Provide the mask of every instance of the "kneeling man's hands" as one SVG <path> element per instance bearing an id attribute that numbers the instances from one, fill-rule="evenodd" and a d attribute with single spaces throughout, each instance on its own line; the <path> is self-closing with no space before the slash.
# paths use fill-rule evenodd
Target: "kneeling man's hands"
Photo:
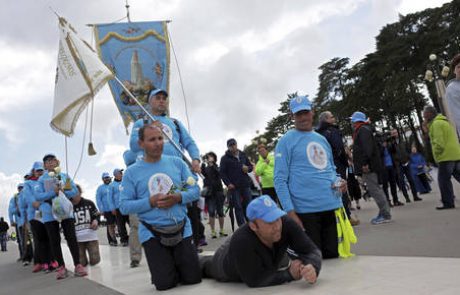
<path id="1" fill-rule="evenodd" d="M 301 265 L 301 268 L 300 273 L 304 280 L 311 284 L 315 283 L 317 279 L 317 276 L 315 268 L 310 264 L 306 264 L 308 265 Z"/>

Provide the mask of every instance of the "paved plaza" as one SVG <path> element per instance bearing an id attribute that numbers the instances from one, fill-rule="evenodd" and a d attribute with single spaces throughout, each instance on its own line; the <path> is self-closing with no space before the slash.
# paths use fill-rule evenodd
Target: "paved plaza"
<path id="1" fill-rule="evenodd" d="M 221 283 L 206 279 L 200 284 L 192 286 L 181 286 L 165 293 L 172 294 L 228 294 L 232 293 L 257 294 L 305 294 L 378 294 L 460 294 L 460 209 L 439 211 L 434 209 L 439 203 L 438 187 L 433 183 L 433 193 L 422 195 L 423 201 L 397 207 L 392 210 L 394 222 L 387 224 L 375 226 L 369 224 L 369 219 L 376 215 L 377 209 L 373 201 L 361 203 L 363 209 L 352 211 L 361 219 L 361 224 L 354 228 L 359 240 L 358 244 L 353 246 L 353 252 L 358 255 L 349 259 L 325 260 L 317 284 L 311 285 L 300 281 L 273 287 L 258 289 L 251 289 L 240 283 Z M 129 248 L 105 246 L 105 227 L 100 232 L 102 262 L 97 266 L 89 268 L 89 276 L 85 279 L 72 277 L 56 282 L 54 274 L 32 274 L 30 269 L 16 262 L 17 254 L 16 244 L 9 242 L 9 252 L 0 254 L 0 294 L 148 294 L 157 292 L 150 283 L 150 275 L 144 259 L 139 268 L 133 269 L 129 268 Z M 208 239 L 209 245 L 204 248 L 204 254 L 211 254 L 226 238 Z M 71 258 L 67 246 L 63 244 L 66 262 L 70 262 Z M 455 182 L 455 190 L 460 196 L 460 186 Z M 226 228 L 231 232 L 229 223 Z"/>

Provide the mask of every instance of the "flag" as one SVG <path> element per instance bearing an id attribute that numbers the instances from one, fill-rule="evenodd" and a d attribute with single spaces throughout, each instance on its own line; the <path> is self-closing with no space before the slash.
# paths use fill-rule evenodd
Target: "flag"
<path id="1" fill-rule="evenodd" d="M 164 20 L 155 22 L 137 22 L 106 24 L 98 24 L 94 26 L 94 30 L 97 49 L 101 58 L 104 62 L 113 72 L 116 76 L 136 98 L 142 105 L 148 109 L 148 99 L 150 92 L 158 88 L 168 91 L 169 87 L 169 42 L 167 30 L 167 24 Z M 109 85 L 115 102 L 126 128 L 130 122 L 135 121 L 145 115 L 141 109 L 116 81 L 109 81 Z"/>
<path id="2" fill-rule="evenodd" d="M 113 74 L 104 64 L 99 58 L 96 52 L 83 40 L 78 37 L 76 32 L 68 22 L 63 18 L 59 16 L 59 25 L 60 35 L 55 84 L 54 102 L 52 120 L 50 124 L 54 130 L 67 136 L 72 136 L 76 123 L 81 113 L 95 95 L 104 85 L 109 80 L 113 78 Z"/>

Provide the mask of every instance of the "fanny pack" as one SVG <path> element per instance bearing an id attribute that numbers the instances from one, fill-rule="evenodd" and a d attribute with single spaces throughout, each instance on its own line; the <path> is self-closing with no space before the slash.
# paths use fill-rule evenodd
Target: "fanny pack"
<path id="1" fill-rule="evenodd" d="M 142 220 L 139 220 L 155 237 L 159 239 L 161 244 L 164 246 L 171 247 L 175 246 L 180 243 L 183 239 L 183 235 L 185 227 L 186 219 L 184 219 L 177 224 L 169 226 L 155 227 L 149 224 Z"/>

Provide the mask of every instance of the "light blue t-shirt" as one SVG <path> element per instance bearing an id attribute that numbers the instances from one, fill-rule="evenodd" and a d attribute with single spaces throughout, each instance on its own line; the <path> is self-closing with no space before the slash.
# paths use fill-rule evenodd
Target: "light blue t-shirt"
<path id="1" fill-rule="evenodd" d="M 35 187 L 39 185 L 37 180 L 27 180 L 24 184 L 24 188 L 22 192 L 23 194 L 23 199 L 22 197 L 20 208 L 25 212 L 28 221 L 34 220 L 38 220 L 36 218 L 36 213 L 37 209 L 33 207 L 33 202 L 37 201 L 34 194 L 35 188 Z"/>
<path id="2" fill-rule="evenodd" d="M 100 212 L 109 212 L 116 209 L 114 206 L 113 195 L 113 190 L 111 184 L 112 183 L 107 184 L 103 183 L 97 188 L 96 195 L 96 200 L 97 206 Z"/>
<path id="3" fill-rule="evenodd" d="M 153 226 L 168 226 L 176 224 L 185 219 L 186 223 L 184 231 L 184 237 L 188 237 L 192 235 L 191 225 L 187 215 L 187 204 L 199 199 L 199 188 L 195 181 L 194 185 L 187 184 L 187 180 L 191 177 L 193 177 L 186 163 L 180 158 L 163 155 L 159 161 L 154 163 L 150 163 L 143 161 L 139 161 L 127 168 L 122 181 L 122 189 L 120 199 L 120 211 L 124 214 L 138 214 L 139 219 Z M 160 193 L 169 193 L 172 184 L 176 192 L 181 192 L 182 198 L 182 202 L 167 209 L 152 208 L 150 205 L 150 196 Z M 141 223 L 139 226 L 139 239 L 142 243 L 155 236 Z"/>
<path id="4" fill-rule="evenodd" d="M 111 183 L 112 190 L 112 194 L 111 203 L 110 205 L 112 208 L 119 209 L 120 195 L 121 191 L 122 183 L 120 180 L 119 182 L 115 180 Z"/>
<path id="5" fill-rule="evenodd" d="M 54 191 L 54 187 L 58 180 L 54 177 L 50 177 L 47 171 L 38 179 L 38 184 L 34 188 L 34 196 L 37 201 L 41 202 L 40 208 L 39 208 L 42 214 L 42 218 L 43 222 L 47 222 L 56 221 L 52 214 L 52 210 L 50 202 L 53 198 L 57 196 Z M 70 180 L 71 190 L 64 190 L 64 195 L 69 199 L 73 198 L 78 192 L 76 187 L 72 180 Z M 66 174 L 61 172 L 60 174 L 61 182 L 65 183 L 68 177 L 70 179 L 70 177 Z"/>
<path id="6" fill-rule="evenodd" d="M 334 164 L 331 148 L 327 140 L 321 135 L 314 131 L 304 132 L 294 129 L 287 132 L 279 141 L 275 150 L 275 163 L 274 178 L 275 188 L 283 209 L 287 212 L 294 210 L 297 213 L 312 213 L 333 210 L 342 207 L 342 200 L 336 196 L 335 190 L 332 186 L 337 179 L 336 168 Z"/>
<path id="7" fill-rule="evenodd" d="M 14 195 L 13 196 L 10 200 L 8 211 L 9 215 L 10 223 L 15 223 L 19 226 L 22 226 L 24 223 L 24 218 L 22 214 L 20 212 L 20 203 L 19 205 L 20 199 L 20 193 Z"/>
<path id="8" fill-rule="evenodd" d="M 156 120 L 160 121 L 163 125 L 163 131 L 168 134 L 179 147 L 187 150 L 189 154 L 192 159 L 200 159 L 200 155 L 199 150 L 194 140 L 189 134 L 184 126 L 176 119 L 177 127 L 172 119 L 166 116 L 153 116 Z M 142 150 L 138 144 L 138 132 L 140 128 L 144 125 L 144 120 L 139 118 L 134 124 L 131 132 L 130 141 L 130 148 L 133 153 L 137 155 Z M 182 158 L 182 154 L 172 145 L 166 137 L 164 137 L 164 142 L 163 155 L 174 156 Z"/>

